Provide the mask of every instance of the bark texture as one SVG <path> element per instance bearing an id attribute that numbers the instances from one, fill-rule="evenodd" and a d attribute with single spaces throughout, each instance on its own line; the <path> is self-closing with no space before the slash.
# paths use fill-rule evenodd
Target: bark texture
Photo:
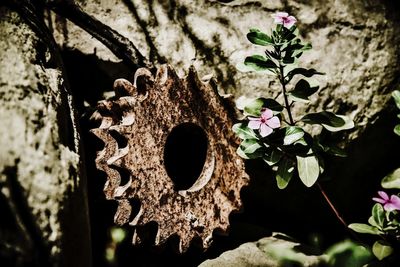
<path id="1" fill-rule="evenodd" d="M 71 97 L 63 73 L 63 68 L 51 34 L 46 35 L 45 24 L 40 25 L 40 17 L 29 18 L 39 23 L 33 25 L 27 17 L 5 7 L 0 7 L 0 121 L 2 126 L 0 130 L 0 204 L 1 210 L 0 231 L 0 257 L 3 266 L 90 266 L 90 235 L 88 223 L 85 175 L 83 171 L 79 136 Z"/>

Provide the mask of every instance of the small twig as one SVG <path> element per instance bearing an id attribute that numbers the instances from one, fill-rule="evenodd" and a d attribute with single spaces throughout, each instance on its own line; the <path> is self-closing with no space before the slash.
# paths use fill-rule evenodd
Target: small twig
<path id="1" fill-rule="evenodd" d="M 345 228 L 350 234 L 353 238 L 359 242 L 362 242 L 359 238 L 353 231 L 348 228 L 348 225 L 340 214 L 337 210 L 332 202 L 324 190 L 319 182 L 316 183 L 320 191 L 326 202 L 327 202 L 331 209 L 334 213 L 337 218 Z"/>
<path id="2" fill-rule="evenodd" d="M 72 1 L 59 0 L 55 1 L 51 1 L 47 6 L 59 15 L 68 19 L 72 22 L 77 25 L 97 39 L 112 51 L 116 56 L 121 58 L 126 63 L 132 67 L 136 67 L 141 66 L 151 68 L 152 64 L 144 57 L 131 41 L 100 21 L 86 13 Z"/>

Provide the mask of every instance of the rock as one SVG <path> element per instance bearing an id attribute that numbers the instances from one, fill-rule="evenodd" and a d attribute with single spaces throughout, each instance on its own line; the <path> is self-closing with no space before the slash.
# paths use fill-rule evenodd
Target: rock
<path id="1" fill-rule="evenodd" d="M 270 237 L 266 237 L 254 242 L 244 243 L 237 248 L 223 253 L 215 259 L 207 260 L 200 264 L 199 267 L 257 267 L 255 266 L 269 267 L 282 266 L 283 261 L 279 261 L 279 259 L 291 259 L 292 263 L 296 262 L 301 264 L 301 266 L 318 266 L 324 262 L 325 256 L 321 256 L 307 255 L 296 250 L 301 245 L 293 241 L 284 234 L 275 233 Z"/>
<path id="2" fill-rule="evenodd" d="M 0 256 L 5 266 L 90 266 L 90 239 L 87 213 L 85 176 L 81 166 L 82 160 L 81 156 L 79 134 L 71 98 L 54 43 L 46 42 L 52 35 L 44 35 L 39 23 L 34 25 L 27 23 L 21 15 L 5 7 L 0 7 L 0 177 L 0 205 L 2 212 L 0 226 Z"/>
<path id="3" fill-rule="evenodd" d="M 364 131 L 366 125 L 374 122 L 390 97 L 389 93 L 398 85 L 400 40 L 399 13 L 395 5 L 386 1 L 363 2 L 355 1 L 260 1 L 237 0 L 233 1 L 180 0 L 170 1 L 107 1 L 93 0 L 79 2 L 84 10 L 130 39 L 138 47 L 140 51 L 153 61 L 167 61 L 182 72 L 193 63 L 202 75 L 213 73 L 220 85 L 220 90 L 226 93 L 233 93 L 236 98 L 242 95 L 253 97 L 262 95 L 276 97 L 280 92 L 275 82 L 270 77 L 254 73 L 241 73 L 234 67 L 244 60 L 245 56 L 254 53 L 263 53 L 263 49 L 249 43 L 245 36 L 249 28 L 256 27 L 268 33 L 273 26 L 271 15 L 277 11 L 288 11 L 298 18 L 300 31 L 305 40 L 313 43 L 314 49 L 301 57 L 301 65 L 314 68 L 327 74 L 320 77 L 321 89 L 319 95 L 314 97 L 311 105 L 299 105 L 294 111 L 298 115 L 306 111 L 314 111 L 324 109 L 352 116 L 358 126 L 351 138 L 354 138 Z M 87 54 L 95 54 L 102 60 L 118 60 L 103 45 L 76 26 L 64 20 L 53 18 L 56 22 L 55 33 L 58 43 L 69 49 L 77 49 Z"/>

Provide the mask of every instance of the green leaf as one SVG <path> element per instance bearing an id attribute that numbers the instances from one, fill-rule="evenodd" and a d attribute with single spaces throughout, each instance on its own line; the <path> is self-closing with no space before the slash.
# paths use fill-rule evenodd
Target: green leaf
<path id="1" fill-rule="evenodd" d="M 297 83 L 294 89 L 289 93 L 289 97 L 293 100 L 295 101 L 306 102 L 310 102 L 309 97 L 313 94 L 318 91 L 319 87 L 317 81 L 315 80 L 308 80 L 302 79 L 297 82 Z"/>
<path id="2" fill-rule="evenodd" d="M 382 179 L 381 184 L 383 188 L 390 189 L 400 189 L 400 168 L 398 168 L 388 175 Z"/>
<path id="3" fill-rule="evenodd" d="M 332 126 L 328 125 L 324 125 L 324 123 L 322 126 L 329 131 L 334 132 L 336 132 L 344 130 L 348 130 L 354 128 L 355 125 L 354 122 L 350 117 L 342 115 L 335 115 L 345 121 L 345 123 L 343 126 L 339 127 Z"/>
<path id="4" fill-rule="evenodd" d="M 379 229 L 381 228 L 381 225 L 380 227 L 376 221 L 375 221 L 373 216 L 370 216 L 368 220 L 368 223 L 373 226 Z"/>
<path id="5" fill-rule="evenodd" d="M 303 46 L 302 50 L 304 51 L 312 49 L 312 44 L 310 43 L 305 43 Z"/>
<path id="6" fill-rule="evenodd" d="M 261 71 L 273 68 L 277 68 L 276 64 L 271 60 L 264 57 L 265 56 L 259 55 L 251 55 L 253 56 L 246 57 L 244 63 L 246 66 L 251 67 L 255 70 L 257 71 Z"/>
<path id="7" fill-rule="evenodd" d="M 372 211 L 372 215 L 374 220 L 379 226 L 381 229 L 384 225 L 385 215 L 385 212 L 381 204 L 376 203 L 373 207 Z"/>
<path id="8" fill-rule="evenodd" d="M 343 157 L 347 157 L 347 155 L 346 151 L 332 144 L 324 144 L 318 141 L 316 143 L 317 147 L 321 149 L 324 152 L 334 156 Z"/>
<path id="9" fill-rule="evenodd" d="M 232 128 L 233 131 L 239 138 L 244 139 L 258 139 L 256 133 L 251 129 L 244 123 L 236 123 L 238 124 L 234 124 Z"/>
<path id="10" fill-rule="evenodd" d="M 257 117 L 261 115 L 261 112 L 262 108 L 267 108 L 275 112 L 273 113 L 275 114 L 279 113 L 283 110 L 283 106 L 273 99 L 269 98 L 258 98 L 247 102 L 245 105 L 244 110 L 244 114 L 247 115 L 255 116 Z"/>
<path id="11" fill-rule="evenodd" d="M 259 143 L 258 140 L 254 139 L 246 139 L 241 142 L 240 147 L 241 147 L 243 151 L 246 155 L 254 153 L 254 152 L 262 147 Z"/>
<path id="12" fill-rule="evenodd" d="M 239 146 L 236 151 L 239 156 L 245 159 L 255 159 L 261 157 L 262 157 L 263 154 L 261 149 L 255 150 L 254 152 L 250 153 L 246 153 L 245 150 L 249 146 L 245 147 L 247 146 L 241 147 L 243 146 Z"/>
<path id="13" fill-rule="evenodd" d="M 394 129 L 394 133 L 400 136 L 400 124 L 398 125 L 396 125 Z"/>
<path id="14" fill-rule="evenodd" d="M 285 158 L 281 160 L 279 165 L 278 168 L 276 176 L 277 185 L 279 189 L 283 189 L 286 188 L 292 177 L 294 172 L 295 164 L 293 161 L 287 158 Z"/>
<path id="15" fill-rule="evenodd" d="M 322 112 L 315 113 L 311 113 L 304 116 L 301 120 L 306 123 L 311 124 L 323 124 L 328 125 L 334 127 L 340 127 L 344 125 L 345 121 L 341 118 L 335 115 L 334 113 L 326 111 L 322 111 Z"/>
<path id="16" fill-rule="evenodd" d="M 398 90 L 396 90 L 392 92 L 392 97 L 393 97 L 397 107 L 400 109 L 400 91 Z"/>
<path id="17" fill-rule="evenodd" d="M 307 77 L 311 77 L 315 75 L 324 75 L 324 73 L 316 71 L 315 69 L 296 68 L 295 68 L 289 72 L 285 78 L 289 81 L 296 75 L 301 75 Z"/>
<path id="18" fill-rule="evenodd" d="M 346 240 L 339 243 L 335 244 L 324 253 L 328 256 L 328 263 L 330 267 L 359 267 L 364 266 L 372 260 L 372 253 L 367 248 L 349 240 Z"/>
<path id="19" fill-rule="evenodd" d="M 377 228 L 370 225 L 359 223 L 353 223 L 347 226 L 349 227 L 349 228 L 356 232 L 360 233 L 377 235 L 381 234 L 381 231 Z"/>
<path id="20" fill-rule="evenodd" d="M 354 123 L 352 120 L 345 116 L 341 115 L 337 115 L 331 112 L 326 111 L 322 111 L 322 112 L 315 113 L 311 113 L 306 115 L 301 119 L 304 123 L 311 124 L 320 124 L 326 129 L 330 131 L 334 132 L 342 130 L 350 129 L 354 127 Z"/>
<path id="21" fill-rule="evenodd" d="M 298 30 L 296 26 L 294 26 L 289 29 L 288 29 L 284 27 L 281 28 L 282 33 L 281 34 L 282 38 L 285 43 L 288 42 L 292 41 L 293 39 L 297 37 L 298 33 Z M 280 25 L 279 23 L 278 25 Z"/>
<path id="22" fill-rule="evenodd" d="M 258 45 L 265 46 L 274 44 L 271 38 L 271 37 L 261 31 L 257 29 L 250 29 L 250 31 L 247 35 L 247 39 L 252 43 Z"/>
<path id="23" fill-rule="evenodd" d="M 393 249 L 391 246 L 380 240 L 378 240 L 373 244 L 372 251 L 374 255 L 379 259 L 377 260 L 381 260 L 385 258 L 393 253 Z"/>
<path id="24" fill-rule="evenodd" d="M 347 155 L 346 151 L 338 147 L 334 146 L 329 146 L 329 148 L 326 152 L 331 155 L 341 157 L 347 157 Z"/>
<path id="25" fill-rule="evenodd" d="M 279 149 L 275 149 L 270 152 L 271 153 L 266 154 L 263 156 L 263 160 L 270 166 L 274 165 L 274 164 L 278 163 L 281 158 L 283 154 L 282 151 L 278 150 Z"/>
<path id="26" fill-rule="evenodd" d="M 302 128 L 294 126 L 287 126 L 289 127 L 285 127 L 285 136 L 283 141 L 284 143 L 284 145 L 289 145 L 294 143 L 300 139 L 304 136 L 304 132 Z"/>
<path id="27" fill-rule="evenodd" d="M 297 160 L 297 165 L 299 176 L 302 182 L 308 187 L 310 187 L 316 182 L 320 172 L 318 161 L 316 157 L 314 156 L 305 156 L 307 157 L 296 156 Z"/>
<path id="28" fill-rule="evenodd" d="M 243 151 L 240 146 L 239 146 L 236 151 L 236 152 L 241 158 L 246 159 L 250 159 L 250 157 L 246 155 Z"/>

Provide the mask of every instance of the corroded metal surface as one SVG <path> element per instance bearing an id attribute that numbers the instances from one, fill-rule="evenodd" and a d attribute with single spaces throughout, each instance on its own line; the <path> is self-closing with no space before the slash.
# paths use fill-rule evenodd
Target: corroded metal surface
<path id="1" fill-rule="evenodd" d="M 241 206 L 240 189 L 248 184 L 249 178 L 244 171 L 244 164 L 235 151 L 237 141 L 231 130 L 232 121 L 227 108 L 218 94 L 215 84 L 200 81 L 193 67 L 189 70 L 188 76 L 181 79 L 169 65 L 164 65 L 159 68 L 154 77 L 148 69 L 141 68 L 135 73 L 134 84 L 124 79 L 115 80 L 114 87 L 117 97 L 99 103 L 97 112 L 101 125 L 91 131 L 104 142 L 104 149 L 98 152 L 96 160 L 97 168 L 108 175 L 104 190 L 107 199 L 116 200 L 119 204 L 114 219 L 117 224 L 128 224 L 136 227 L 132 243 L 137 244 L 142 238 L 140 227 L 150 222 L 157 222 L 158 228 L 155 240 L 156 245 L 163 243 L 172 235 L 179 235 L 179 252 L 185 252 L 193 238 L 201 238 L 203 247 L 207 248 L 211 245 L 213 230 L 227 231 L 229 226 L 229 216 L 231 212 L 239 210 Z M 164 153 L 167 138 L 175 127 L 186 123 L 191 123 L 203 129 L 208 141 L 204 165 L 199 177 L 188 189 L 178 190 L 166 171 Z M 140 202 L 139 212 L 134 212 L 130 201 L 134 199 Z M 128 171 L 128 179 L 123 180 L 122 170 Z"/>

